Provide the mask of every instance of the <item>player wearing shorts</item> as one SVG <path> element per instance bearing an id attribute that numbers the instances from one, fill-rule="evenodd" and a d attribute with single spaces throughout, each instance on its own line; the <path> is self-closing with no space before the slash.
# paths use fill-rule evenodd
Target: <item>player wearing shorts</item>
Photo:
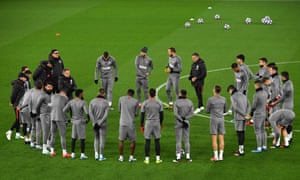
<path id="1" fill-rule="evenodd" d="M 106 139 L 107 129 L 107 119 L 109 108 L 109 104 L 107 100 L 105 98 L 105 91 L 102 87 L 98 92 L 98 96 L 91 101 L 89 105 L 89 115 L 93 123 L 92 122 L 94 133 L 94 142 L 95 160 L 103 161 L 107 159 L 103 156 L 104 152 L 104 148 Z M 99 148 L 100 146 L 100 150 L 99 152 Z"/>
<path id="2" fill-rule="evenodd" d="M 80 160 L 84 160 L 88 158 L 85 154 L 85 149 L 86 129 L 86 125 L 89 119 L 88 112 L 88 108 L 87 103 L 82 99 L 84 99 L 83 90 L 78 88 L 75 92 L 75 94 L 76 98 L 69 101 L 63 110 L 64 112 L 71 111 L 72 113 L 71 117 L 72 127 L 72 142 L 71 147 L 72 151 L 71 156 L 72 159 L 75 159 L 75 150 L 76 140 L 80 138 L 81 149 L 81 153 Z M 85 120 L 84 115 L 84 113 L 87 114 L 88 120 Z"/>
<path id="3" fill-rule="evenodd" d="M 161 135 L 160 133 L 162 125 L 163 119 L 163 107 L 161 102 L 156 99 L 155 98 L 156 94 L 156 90 L 152 88 L 149 91 L 149 99 L 143 102 L 141 110 L 141 130 L 144 134 L 145 140 L 145 158 L 144 163 L 149 165 L 150 161 L 149 157 L 150 153 L 150 147 L 151 137 L 153 136 L 155 140 L 156 160 L 156 164 L 159 164 L 163 162 L 160 158 L 160 139 Z M 145 121 L 146 118 L 146 123 Z"/>
<path id="4" fill-rule="evenodd" d="M 193 111 L 194 109 L 193 104 L 191 100 L 187 99 L 187 91 L 183 89 L 184 90 L 181 90 L 179 95 L 179 99 L 176 100 L 174 104 L 175 125 L 176 145 L 176 159 L 172 162 L 177 163 L 181 162 L 182 141 L 182 137 L 184 138 L 186 157 L 186 161 L 188 162 L 192 162 L 192 160 L 190 156 L 190 141 L 189 137 L 190 133 L 190 125 L 189 121 L 190 119 L 193 115 Z"/>
<path id="5" fill-rule="evenodd" d="M 279 148 L 280 146 L 280 141 L 281 131 L 284 138 L 284 148 L 288 148 L 290 144 L 289 145 L 289 141 L 288 134 L 286 128 L 293 123 L 295 117 L 295 113 L 291 110 L 285 109 L 281 109 L 273 113 L 272 114 L 269 119 L 269 121 L 271 125 L 274 130 L 275 136 L 273 143 L 274 146 L 271 146 L 271 148 Z"/>
<path id="6" fill-rule="evenodd" d="M 210 132 L 212 140 L 212 144 L 213 152 L 214 156 L 211 159 L 211 161 L 219 161 L 223 160 L 224 146 L 224 138 L 225 130 L 224 119 L 224 115 L 223 115 L 226 111 L 226 100 L 224 97 L 220 96 L 221 88 L 220 86 L 216 85 L 213 90 L 213 92 L 214 96 L 209 98 L 207 102 L 207 110 L 206 108 L 207 113 L 210 113 Z M 219 149 L 218 146 L 218 139 L 219 141 Z M 218 148 L 219 150 L 219 155 L 218 152 Z"/>
<path id="7" fill-rule="evenodd" d="M 56 137 L 56 133 L 57 129 L 58 129 L 60 136 L 61 145 L 62 151 L 62 157 L 65 158 L 70 158 L 72 154 L 67 153 L 66 146 L 66 126 L 67 120 L 66 115 L 63 111 L 63 109 L 67 103 L 68 102 L 68 98 L 66 95 L 66 91 L 64 90 L 59 90 L 61 91 L 57 94 L 53 95 L 51 98 L 51 112 L 50 116 L 51 120 L 51 141 L 50 156 L 55 156 L 56 154 L 54 150 L 55 141 Z"/>
<path id="8" fill-rule="evenodd" d="M 268 97 L 267 92 L 264 91 L 262 87 L 261 82 L 260 80 L 256 80 L 254 85 L 255 87 L 256 92 L 253 98 L 253 102 L 251 114 L 253 120 L 254 126 L 254 131 L 256 135 L 257 149 L 251 151 L 251 152 L 258 153 L 263 152 L 261 151 L 267 150 L 267 134 L 265 128 L 265 121 L 267 114 L 266 110 L 267 102 Z"/>
<path id="9" fill-rule="evenodd" d="M 243 156 L 245 155 L 244 150 L 245 133 L 246 127 L 246 119 L 250 119 L 251 118 L 249 114 L 250 114 L 251 109 L 250 104 L 246 96 L 242 93 L 237 90 L 234 85 L 229 85 L 227 89 L 227 92 L 232 96 L 230 97 L 232 106 L 235 113 L 234 112 L 234 117 L 236 121 L 235 124 L 235 129 L 237 134 L 238 140 L 239 149 L 234 153 L 234 156 Z"/>
<path id="10" fill-rule="evenodd" d="M 119 161 L 122 162 L 124 161 L 123 151 L 124 149 L 124 141 L 129 138 L 130 144 L 130 153 L 129 162 L 133 162 L 137 160 L 134 157 L 136 138 L 135 118 L 138 114 L 139 102 L 137 99 L 133 98 L 134 94 L 134 90 L 130 89 L 127 92 L 127 96 L 120 97 L 118 105 L 118 109 L 120 113 L 119 132 L 119 150 L 120 154 Z"/>

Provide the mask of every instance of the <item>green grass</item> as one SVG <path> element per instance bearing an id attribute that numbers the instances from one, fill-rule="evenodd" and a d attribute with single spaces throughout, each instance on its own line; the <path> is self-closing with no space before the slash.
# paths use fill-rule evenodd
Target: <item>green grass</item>
<path id="1" fill-rule="evenodd" d="M 225 161 L 218 163 L 212 163 L 208 160 L 212 154 L 211 150 L 208 119 L 199 117 L 192 118 L 191 133 L 191 155 L 194 163 L 173 164 L 171 161 L 175 155 L 174 117 L 172 111 L 166 111 L 161 143 L 163 164 L 159 165 L 151 164 L 147 166 L 142 163 L 144 156 L 144 142 L 142 134 L 138 132 L 136 155 L 138 162 L 118 164 L 118 130 L 119 112 L 110 110 L 109 125 L 105 154 L 108 159 L 105 163 L 93 161 L 93 136 L 91 124 L 87 127 L 87 153 L 90 159 L 86 161 L 61 159 L 60 155 L 54 158 L 42 156 L 40 152 L 29 149 L 22 141 L 13 140 L 7 143 L 4 134 L 13 122 L 13 113 L 8 104 L 11 90 L 10 81 L 16 78 L 21 66 L 26 64 L 33 70 L 37 67 L 40 60 L 46 59 L 52 47 L 60 50 L 66 66 L 70 67 L 79 87 L 84 88 L 87 102 L 96 96 L 96 92 L 99 87 L 93 84 L 93 76 L 96 59 L 103 51 L 107 50 L 116 57 L 119 68 L 120 80 L 114 86 L 114 104 L 116 105 L 119 97 L 126 93 L 128 88 L 135 88 L 134 59 L 143 45 L 149 47 L 149 54 L 154 62 L 154 70 L 149 82 L 151 87 L 157 87 L 165 82 L 167 76 L 163 71 L 167 58 L 167 47 L 174 46 L 183 60 L 183 75 L 188 74 L 191 63 L 191 53 L 197 50 L 205 60 L 209 70 L 229 67 L 239 53 L 246 54 L 246 64 L 256 64 L 261 56 L 266 56 L 270 61 L 281 62 L 294 62 L 279 65 L 280 71 L 288 70 L 295 87 L 295 112 L 299 115 L 300 97 L 297 92 L 300 88 L 298 75 L 300 42 L 299 1 L 223 1 L 173 0 L 147 1 L 127 0 L 100 1 L 66 0 L 58 1 L 16 0 L 0 2 L 0 21 L 2 25 L 0 29 L 0 66 L 2 74 L 0 78 L 1 95 L 0 100 L 1 113 L 0 130 L 0 157 L 1 179 L 72 179 L 140 179 L 144 178 L 151 179 L 278 179 L 286 178 L 299 179 L 299 136 L 299 131 L 295 132 L 295 142 L 289 150 L 273 150 L 260 154 L 251 154 L 250 150 L 255 148 L 255 137 L 252 127 L 247 127 L 246 142 L 246 156 L 242 158 L 233 158 L 232 153 L 236 148 L 236 138 L 232 123 L 226 123 L 225 150 Z M 208 73 L 204 91 L 205 101 L 211 94 L 213 85 L 219 84 L 225 89 L 227 85 L 233 83 L 233 73 L 229 70 Z M 196 99 L 193 89 L 187 79 L 181 79 L 181 88 L 186 88 L 191 98 L 196 105 Z M 191 29 L 185 29 L 183 25 L 191 17 L 202 17 L 206 23 L 198 25 L 193 21 Z M 273 20 L 273 25 L 262 25 L 259 20 L 268 14 Z M 253 24 L 247 26 L 244 22 L 245 17 L 252 17 Z M 167 100 L 163 87 L 159 94 L 163 101 Z M 222 26 L 226 23 L 231 24 L 231 30 L 225 31 Z M 216 13 L 221 14 L 221 20 L 216 22 L 213 18 Z M 70 127 L 68 127 L 68 148 L 70 151 Z M 58 139 L 56 144 L 57 154 L 61 153 Z M 252 101 L 253 88 L 251 84 L 249 97 Z M 125 147 L 125 155 L 129 154 L 128 142 Z M 255 73 L 259 67 L 253 65 L 251 68 Z M 299 129 L 299 123 L 296 118 L 295 129 Z M 54 37 L 57 32 L 61 33 L 61 38 Z M 228 95 L 224 90 L 223 95 L 228 99 Z M 207 6 L 212 6 L 213 10 L 207 10 Z M 153 143 L 151 152 L 154 158 Z M 78 143 L 76 152 L 80 152 Z"/>

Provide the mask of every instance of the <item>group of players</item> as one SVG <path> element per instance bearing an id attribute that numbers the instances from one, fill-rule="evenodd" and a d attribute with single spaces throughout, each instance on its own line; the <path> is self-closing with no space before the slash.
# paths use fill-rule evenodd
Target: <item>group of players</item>
<path id="1" fill-rule="evenodd" d="M 54 150 L 57 128 L 60 135 L 63 158 L 75 158 L 75 148 L 76 140 L 80 139 L 81 151 L 80 159 L 87 159 L 85 151 L 86 125 L 91 118 L 94 132 L 94 142 L 95 160 L 105 161 L 104 150 L 109 110 L 113 110 L 112 101 L 113 84 L 118 80 L 118 70 L 116 60 L 106 51 L 97 59 L 95 71 L 95 84 L 98 84 L 99 71 L 102 87 L 98 92 L 98 96 L 88 104 L 84 100 L 84 93 L 82 89 L 78 89 L 75 81 L 71 76 L 71 71 L 65 67 L 58 50 L 54 48 L 49 55 L 49 60 L 41 62 L 40 66 L 32 73 L 25 65 L 19 74 L 18 79 L 12 82 L 13 88 L 11 98 L 11 104 L 17 117 L 10 130 L 6 132 L 7 139 L 11 141 L 12 131 L 16 128 L 16 139 L 23 138 L 32 148 L 41 149 L 43 154 L 53 156 L 57 155 Z M 210 129 L 214 156 L 210 159 L 214 161 L 223 160 L 225 127 L 224 122 L 224 115 L 234 112 L 235 126 L 238 138 L 239 149 L 233 155 L 238 156 L 244 156 L 244 145 L 246 121 L 252 118 L 257 139 L 257 148 L 251 152 L 261 152 L 267 149 L 267 137 L 264 123 L 269 122 L 273 128 L 275 136 L 272 147 L 276 148 L 280 147 L 280 136 L 282 132 L 285 142 L 284 147 L 288 147 L 292 137 L 292 123 L 295 116 L 293 109 L 293 86 L 289 78 L 288 72 L 281 72 L 281 80 L 278 74 L 278 69 L 275 63 L 267 64 L 267 58 L 259 59 L 260 69 L 255 76 L 244 62 L 245 58 L 243 55 L 237 55 L 237 63 L 231 64 L 235 75 L 235 85 L 230 85 L 227 90 L 231 95 L 231 108 L 226 113 L 226 99 L 220 95 L 221 87 L 217 85 L 213 88 L 214 96 L 208 99 L 206 109 L 211 114 Z M 162 162 L 160 158 L 160 133 L 163 121 L 163 108 L 173 109 L 175 117 L 176 153 L 175 163 L 181 162 L 182 157 L 182 138 L 184 139 L 186 156 L 186 161 L 191 163 L 189 135 L 190 126 L 189 119 L 194 115 L 204 110 L 202 94 L 205 79 L 207 73 L 204 61 L 197 52 L 192 54 L 192 65 L 189 78 L 198 98 L 198 105 L 194 112 L 193 102 L 187 98 L 187 90 L 179 90 L 180 76 L 182 69 L 182 60 L 176 53 L 176 49 L 172 47 L 168 49 L 169 58 L 165 71 L 168 75 L 166 90 L 169 102 L 165 108 L 156 97 L 156 90 L 152 88 L 148 90 L 148 79 L 153 69 L 152 59 L 147 55 L 148 47 L 143 47 L 135 60 L 136 70 L 136 83 L 137 99 L 134 98 L 135 90 L 128 89 L 127 94 L 119 98 L 118 109 L 120 113 L 119 142 L 120 162 L 124 161 L 123 149 L 125 140 L 130 139 L 130 153 L 129 162 L 137 161 L 134 156 L 136 136 L 135 119 L 140 109 L 141 113 L 140 126 L 145 138 L 145 158 L 144 163 L 150 164 L 150 141 L 154 136 L 156 156 L 155 161 L 158 164 Z M 67 112 L 69 112 L 72 125 L 72 154 L 68 153 L 66 149 L 66 130 Z M 252 109 L 247 97 L 248 87 L 250 79 L 255 79 L 255 86 L 256 92 L 254 96 Z M 171 90 L 173 86 L 176 97 L 174 103 Z M 34 82 L 34 88 L 31 88 L 30 81 L 32 75 Z M 20 135 L 20 123 L 23 128 L 23 136 Z M 142 88 L 145 98 L 142 102 Z M 280 111 L 280 103 L 284 105 Z M 219 149 L 217 142 L 219 137 Z"/>

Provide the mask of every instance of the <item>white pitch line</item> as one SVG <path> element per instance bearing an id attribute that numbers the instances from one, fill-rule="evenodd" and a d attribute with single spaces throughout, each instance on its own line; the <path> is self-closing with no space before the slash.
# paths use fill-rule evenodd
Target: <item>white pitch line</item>
<path id="1" fill-rule="evenodd" d="M 156 88 L 157 95 L 156 98 L 157 99 L 161 101 L 164 105 L 168 105 L 167 103 L 160 100 L 159 95 L 159 91 L 165 86 L 166 86 L 166 83 L 164 83 L 162 84 Z M 230 70 L 231 68 L 229 67 L 227 68 L 222 68 L 210 70 L 207 71 L 207 73 L 217 72 L 221 71 Z M 289 64 L 300 63 L 300 61 L 288 61 L 286 62 L 279 62 L 275 64 Z M 210 119 L 210 117 L 205 115 L 199 114 L 194 114 L 194 116 L 197 116 L 205 118 Z M 189 77 L 188 73 L 187 75 L 184 75 L 179 78 L 182 79 Z M 253 67 L 259 65 L 257 64 L 251 64 L 253 65 L 248 65 L 249 67 Z M 231 123 L 233 122 L 229 120 L 225 120 L 225 122 L 227 122 Z M 300 132 L 300 130 L 294 130 L 294 132 Z"/>

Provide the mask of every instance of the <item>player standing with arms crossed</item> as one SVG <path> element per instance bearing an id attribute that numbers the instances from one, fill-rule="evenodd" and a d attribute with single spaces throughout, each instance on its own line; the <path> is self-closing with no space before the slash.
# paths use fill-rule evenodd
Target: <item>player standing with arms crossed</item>
<path id="1" fill-rule="evenodd" d="M 223 160 L 224 146 L 224 136 L 225 132 L 224 117 L 224 112 L 226 112 L 226 100 L 224 97 L 220 96 L 221 88 L 221 87 L 217 85 L 213 88 L 213 92 L 214 96 L 209 98 L 207 102 L 207 110 L 206 108 L 207 113 L 210 113 L 210 132 L 212 140 L 212 144 L 213 152 L 214 156 L 211 159 L 211 161 L 221 161 Z M 218 143 L 217 139 L 219 139 L 219 155 L 218 152 Z"/>
<path id="2" fill-rule="evenodd" d="M 199 54 L 195 52 L 195 53 L 192 54 L 192 60 L 193 62 L 192 67 L 190 73 L 189 79 L 194 87 L 198 98 L 198 104 L 197 108 L 194 112 L 195 114 L 200 113 L 203 109 L 204 111 L 203 99 L 202 92 L 203 94 L 204 83 L 205 77 L 206 79 L 207 72 L 205 63 L 203 59 L 199 57 Z"/>
<path id="3" fill-rule="evenodd" d="M 93 123 L 92 123 L 94 131 L 94 142 L 95 160 L 103 161 L 107 159 L 103 156 L 104 152 L 104 148 L 106 139 L 107 129 L 107 119 L 109 108 L 109 103 L 106 101 L 105 96 L 105 91 L 102 87 L 98 92 L 98 96 L 91 101 L 89 105 L 89 115 Z M 100 150 L 99 152 L 99 148 L 100 146 Z"/>
<path id="4" fill-rule="evenodd" d="M 139 101 L 134 98 L 133 99 L 134 94 L 134 90 L 130 89 L 127 92 L 127 96 L 124 96 L 120 97 L 118 105 L 118 109 L 120 113 L 119 132 L 119 150 L 120 154 L 119 161 L 122 162 L 124 161 L 123 151 L 124 149 L 124 141 L 128 138 L 130 142 L 130 153 L 129 162 L 133 162 L 137 160 L 134 157 L 136 138 L 135 117 L 138 115 Z"/>
<path id="5" fill-rule="evenodd" d="M 183 89 L 183 90 L 180 91 L 179 98 L 175 101 L 174 105 L 175 125 L 176 145 L 176 159 L 172 162 L 177 163 L 181 162 L 182 138 L 183 135 L 185 146 L 186 158 L 186 162 L 192 162 L 192 160 L 190 156 L 190 141 L 189 137 L 190 133 L 190 125 L 189 120 L 193 115 L 193 111 L 194 109 L 193 104 L 191 100 L 187 99 L 187 91 Z"/>
<path id="6" fill-rule="evenodd" d="M 234 86 L 235 85 L 229 85 L 227 89 L 227 92 L 231 95 L 230 100 L 231 98 L 231 103 L 234 111 L 235 111 L 234 117 L 236 121 L 235 124 L 235 129 L 237 134 L 238 140 L 239 149 L 234 153 L 234 156 L 243 156 L 245 155 L 244 150 L 245 133 L 246 127 L 246 119 L 250 119 L 251 117 L 249 114 L 251 110 L 250 104 L 246 96 L 242 93 L 237 90 Z"/>
<path id="7" fill-rule="evenodd" d="M 54 84 L 54 92 L 56 93 L 58 90 L 58 80 L 60 76 L 63 72 L 64 68 L 64 64 L 62 58 L 61 58 L 58 50 L 57 49 L 53 49 L 49 54 L 48 59 L 49 57 L 49 61 L 52 66 L 52 73 L 51 80 Z"/>
<path id="8" fill-rule="evenodd" d="M 156 94 L 156 90 L 152 88 L 149 91 L 149 99 L 143 102 L 141 110 L 141 130 L 144 134 L 145 140 L 145 157 L 144 163 L 149 165 L 150 161 L 149 157 L 150 153 L 150 148 L 151 136 L 154 136 L 155 141 L 156 159 L 156 164 L 159 164 L 163 162 L 160 158 L 160 139 L 161 135 L 160 132 L 162 127 L 163 117 L 163 107 L 161 102 L 156 99 L 155 98 Z M 144 125 L 145 119 L 146 117 L 146 122 Z"/>
<path id="9" fill-rule="evenodd" d="M 169 73 L 166 85 L 166 92 L 168 97 L 169 103 L 167 107 L 165 108 L 173 108 L 173 102 L 171 89 L 173 85 L 176 96 L 176 100 L 178 98 L 179 94 L 180 73 L 182 70 L 182 62 L 181 58 L 177 55 L 176 54 L 176 49 L 173 47 L 172 47 L 168 49 L 168 53 L 169 57 L 168 63 L 165 69 L 165 73 Z"/>
<path id="10" fill-rule="evenodd" d="M 149 99 L 148 98 L 148 78 L 150 74 L 153 69 L 153 66 L 152 59 L 148 56 L 147 55 L 148 48 L 147 47 L 143 47 L 141 50 L 140 55 L 136 57 L 135 61 L 136 71 L 136 82 L 137 94 L 137 98 L 139 102 L 139 106 L 141 106 L 141 88 L 143 88 L 144 92 L 145 100 Z"/>
<path id="11" fill-rule="evenodd" d="M 98 84 L 98 80 L 99 72 L 100 71 L 101 84 L 107 94 L 107 99 L 110 107 L 112 110 L 112 93 L 114 82 L 117 82 L 118 80 L 118 70 L 116 62 L 114 57 L 110 56 L 108 52 L 106 51 L 105 51 L 102 56 L 100 56 L 97 60 L 95 70 L 95 77 L 94 75 L 95 80 L 95 84 Z"/>
<path id="12" fill-rule="evenodd" d="M 84 99 L 83 90 L 78 88 L 75 92 L 75 94 L 76 98 L 69 101 L 65 107 L 64 106 L 63 112 L 71 111 L 72 113 L 71 117 L 72 127 L 72 143 L 71 145 L 72 149 L 71 158 L 75 160 L 75 150 L 76 140 L 80 138 L 81 150 L 81 155 L 79 159 L 84 160 L 88 158 L 85 154 L 85 149 L 86 129 L 86 125 L 89 120 L 88 110 L 88 107 L 86 103 L 83 99 Z M 87 118 L 88 120 L 85 120 L 84 115 L 84 113 L 87 114 Z"/>

